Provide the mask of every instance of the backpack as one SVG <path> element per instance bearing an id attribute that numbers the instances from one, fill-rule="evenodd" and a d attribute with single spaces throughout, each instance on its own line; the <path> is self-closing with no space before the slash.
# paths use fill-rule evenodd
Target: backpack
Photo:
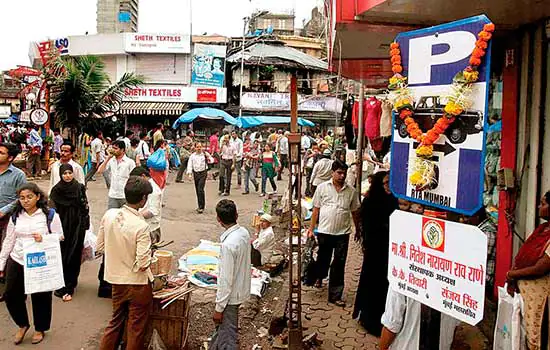
<path id="1" fill-rule="evenodd" d="M 51 208 L 48 209 L 47 220 L 47 225 L 48 231 L 50 234 L 52 233 L 51 228 L 51 224 L 56 213 L 55 209 Z M 14 225 L 16 224 L 17 219 L 19 215 L 19 213 L 13 213 L 11 217 L 11 219 Z"/>

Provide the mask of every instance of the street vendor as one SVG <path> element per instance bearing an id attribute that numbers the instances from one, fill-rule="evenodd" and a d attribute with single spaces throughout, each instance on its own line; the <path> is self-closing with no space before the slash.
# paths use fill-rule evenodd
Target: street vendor
<path id="1" fill-rule="evenodd" d="M 253 240 L 252 245 L 251 257 L 252 265 L 256 267 L 263 265 L 269 262 L 273 253 L 273 249 L 275 245 L 275 238 L 273 229 L 272 224 L 273 219 L 271 215 L 267 214 L 263 214 L 260 218 L 260 222 L 256 229 L 256 239 Z"/>

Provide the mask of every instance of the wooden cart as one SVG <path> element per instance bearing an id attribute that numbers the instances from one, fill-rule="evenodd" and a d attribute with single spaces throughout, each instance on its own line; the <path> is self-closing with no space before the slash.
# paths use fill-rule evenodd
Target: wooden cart
<path id="1" fill-rule="evenodd" d="M 183 350 L 187 349 L 187 344 L 189 336 L 189 313 L 192 293 L 189 293 L 170 304 L 163 311 L 160 298 L 154 298 L 152 311 L 149 322 L 146 338 L 148 344 L 154 329 L 156 329 L 168 350 Z"/>

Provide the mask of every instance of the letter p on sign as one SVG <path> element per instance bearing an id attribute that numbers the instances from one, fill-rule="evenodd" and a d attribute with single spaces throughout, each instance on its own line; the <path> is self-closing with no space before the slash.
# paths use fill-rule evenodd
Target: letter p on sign
<path id="1" fill-rule="evenodd" d="M 440 34 L 410 39 L 409 44 L 409 84 L 429 84 L 431 81 L 431 72 L 432 66 L 447 64 L 457 62 L 469 56 L 474 48 L 476 40 L 475 35 L 470 32 L 464 31 L 455 31 Z M 442 53 L 434 53 L 434 46 L 446 46 L 447 50 Z"/>

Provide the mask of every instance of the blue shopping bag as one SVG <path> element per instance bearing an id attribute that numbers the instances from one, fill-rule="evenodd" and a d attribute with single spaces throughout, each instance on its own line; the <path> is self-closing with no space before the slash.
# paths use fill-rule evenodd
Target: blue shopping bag
<path id="1" fill-rule="evenodd" d="M 146 163 L 148 168 L 160 171 L 166 170 L 167 168 L 167 163 L 165 151 L 161 149 L 156 150 L 153 154 L 149 156 Z"/>

